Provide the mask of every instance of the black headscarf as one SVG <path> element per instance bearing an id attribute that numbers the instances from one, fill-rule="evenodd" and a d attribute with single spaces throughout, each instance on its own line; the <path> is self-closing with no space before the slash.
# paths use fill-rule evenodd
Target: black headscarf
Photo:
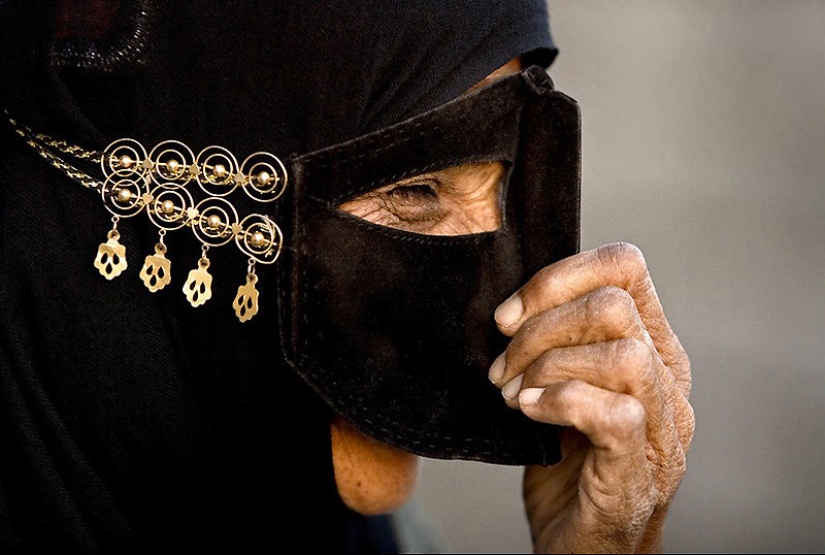
<path id="1" fill-rule="evenodd" d="M 348 514 L 338 496 L 332 472 L 329 433 L 330 411 L 278 357 L 273 345 L 274 311 L 262 311 L 255 326 L 243 326 L 224 312 L 233 292 L 216 290 L 214 302 L 193 311 L 180 295 L 148 296 L 138 280 L 122 281 L 115 287 L 101 279 L 89 260 L 111 222 L 99 199 L 59 174 L 4 128 L 0 148 L 0 544 L 9 550 L 43 547 L 72 552 L 138 552 L 161 548 L 273 549 L 296 537 L 301 544 L 334 551 L 343 549 Z M 255 1 L 99 0 L 85 2 L 0 0 L 0 105 L 35 131 L 98 150 L 117 137 L 138 137 L 154 143 L 171 137 L 191 145 L 219 144 L 239 153 L 267 149 L 283 155 L 304 153 L 385 127 L 450 100 L 514 57 L 547 67 L 555 56 L 544 1 L 288 2 Z M 136 268 L 154 240 L 150 230 L 123 230 L 134 245 L 129 263 Z M 212 271 L 218 276 L 244 264 L 242 257 L 215 259 Z M 169 237 L 170 247 L 196 260 L 197 246 Z"/>
<path id="2" fill-rule="evenodd" d="M 3 51 L 13 56 L 2 67 L 4 102 L 31 125 L 73 132 L 69 139 L 100 148 L 118 136 L 173 137 L 189 144 L 221 144 L 237 152 L 252 152 L 263 145 L 282 154 L 311 151 L 386 126 L 450 100 L 511 59 L 523 54 L 526 64 L 549 66 L 555 55 L 544 2 L 529 0 L 486 2 L 469 1 L 367 2 L 335 1 L 287 2 L 210 1 L 204 2 L 97 0 L 89 3 L 59 2 L 57 22 L 43 15 L 53 9 L 41 2 L 5 2 L 3 20 L 9 25 Z M 109 29 L 87 23 L 95 14 L 70 14 L 82 6 L 108 13 Z M 64 38 L 55 45 L 36 44 L 50 38 L 32 30 L 51 28 Z M 49 48 L 52 70 L 42 67 L 43 48 Z M 44 71 L 30 73 L 32 64 Z"/>

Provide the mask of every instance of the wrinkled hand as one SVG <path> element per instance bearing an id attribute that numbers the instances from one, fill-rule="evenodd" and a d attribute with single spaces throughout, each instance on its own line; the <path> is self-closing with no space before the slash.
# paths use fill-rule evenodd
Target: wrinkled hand
<path id="1" fill-rule="evenodd" d="M 641 252 L 632 245 L 620 243 L 581 253 L 544 268 L 495 312 L 500 331 L 513 338 L 505 352 L 491 367 L 489 378 L 501 388 L 507 404 L 535 420 L 565 426 L 561 436 L 563 460 L 553 467 L 527 467 L 524 477 L 524 496 L 535 552 L 645 552 L 661 550 L 663 519 L 685 471 L 686 455 L 694 433 L 694 414 L 688 399 L 691 384 L 690 361 L 667 322 Z"/>

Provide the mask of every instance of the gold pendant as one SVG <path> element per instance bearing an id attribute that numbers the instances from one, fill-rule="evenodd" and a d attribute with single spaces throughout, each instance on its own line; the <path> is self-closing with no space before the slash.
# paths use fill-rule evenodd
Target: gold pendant
<path id="1" fill-rule="evenodd" d="M 109 280 L 120 275 L 127 267 L 126 250 L 124 245 L 120 244 L 118 240 L 120 236 L 118 230 L 112 229 L 107 236 L 108 239 L 106 243 L 100 243 L 94 265 L 99 271 L 102 276 Z"/>
<path id="2" fill-rule="evenodd" d="M 239 287 L 233 305 L 236 315 L 242 323 L 249 320 L 258 313 L 258 301 L 259 293 L 254 285 L 257 283 L 257 275 L 253 272 L 248 272 L 246 284 Z"/>
<path id="3" fill-rule="evenodd" d="M 193 307 L 197 307 L 208 301 L 212 295 L 211 287 L 212 277 L 208 272 L 209 260 L 204 256 L 198 262 L 198 268 L 190 271 L 186 282 L 183 288 L 186 298 Z"/>
<path id="4" fill-rule="evenodd" d="M 155 255 L 149 255 L 145 258 L 145 262 L 139 275 L 146 287 L 152 292 L 156 292 L 162 289 L 171 282 L 171 262 L 165 257 L 166 247 L 161 241 L 155 247 Z"/>

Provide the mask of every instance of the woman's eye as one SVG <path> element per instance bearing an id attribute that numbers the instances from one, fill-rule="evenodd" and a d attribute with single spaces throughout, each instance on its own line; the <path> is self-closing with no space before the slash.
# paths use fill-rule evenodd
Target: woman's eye
<path id="1" fill-rule="evenodd" d="M 389 227 L 424 233 L 440 222 L 446 215 L 446 210 L 439 197 L 438 184 L 416 181 L 407 183 L 398 183 L 378 189 L 341 205 L 340 209 L 371 222 Z"/>
<path id="2" fill-rule="evenodd" d="M 391 198 L 404 201 L 411 200 L 415 201 L 428 200 L 438 200 L 438 194 L 433 186 L 426 184 L 409 184 L 407 185 L 399 185 L 388 191 L 384 194 Z"/>
<path id="3" fill-rule="evenodd" d="M 461 235 L 495 230 L 501 225 L 499 196 L 504 167 L 500 161 L 453 167 L 401 181 L 376 189 L 339 206 L 341 210 L 376 224 L 418 233 L 440 235 Z"/>
<path id="4" fill-rule="evenodd" d="M 407 229 L 414 231 L 423 231 L 436 224 L 446 216 L 445 206 L 441 203 L 437 189 L 438 184 L 414 183 L 396 185 L 389 189 L 377 191 L 375 201 L 375 206 L 384 211 L 383 219 L 375 222 L 385 225 Z"/>

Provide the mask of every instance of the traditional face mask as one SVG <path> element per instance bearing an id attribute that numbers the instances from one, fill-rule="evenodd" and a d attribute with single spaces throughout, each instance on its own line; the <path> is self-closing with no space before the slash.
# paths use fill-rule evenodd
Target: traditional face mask
<path id="1" fill-rule="evenodd" d="M 488 367 L 507 344 L 492 320 L 494 309 L 538 269 L 577 251 L 579 244 L 580 125 L 577 104 L 555 89 L 547 74 L 536 66 L 392 127 L 292 160 L 294 186 L 277 219 L 284 225 L 287 244 L 280 265 L 281 340 L 288 361 L 335 410 L 362 431 L 386 443 L 426 457 L 468 459 L 503 464 L 550 464 L 560 459 L 556 427 L 536 423 L 505 405 L 498 389 L 487 380 Z M 507 169 L 502 195 L 502 227 L 496 231 L 457 236 L 430 236 L 379 226 L 341 211 L 338 206 L 369 191 L 409 176 L 462 164 L 501 161 Z"/>

